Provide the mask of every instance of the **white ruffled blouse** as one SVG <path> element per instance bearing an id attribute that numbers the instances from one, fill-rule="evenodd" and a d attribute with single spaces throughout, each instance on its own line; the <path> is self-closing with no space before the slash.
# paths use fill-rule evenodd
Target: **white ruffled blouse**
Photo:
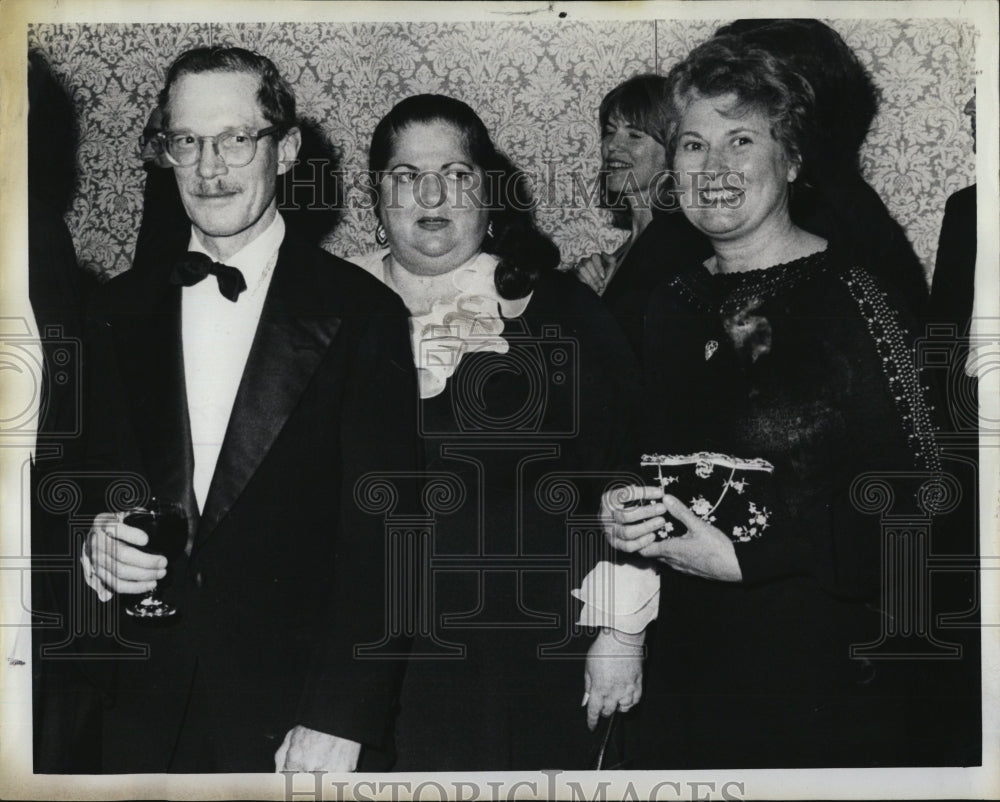
<path id="1" fill-rule="evenodd" d="M 493 255 L 480 253 L 450 273 L 455 292 L 453 296 L 435 301 L 427 314 L 411 316 L 411 343 L 418 374 L 421 399 L 431 398 L 443 392 L 449 377 L 454 373 L 465 354 L 482 351 L 491 351 L 503 354 L 509 350 L 509 343 L 503 338 L 504 320 L 519 317 L 527 307 L 532 295 L 513 300 L 503 299 L 494 286 L 494 271 L 499 260 Z M 384 259 L 390 252 L 386 249 L 350 259 L 389 286 Z"/>
<path id="2" fill-rule="evenodd" d="M 436 300 L 427 314 L 411 316 L 411 343 L 418 374 L 421 398 L 431 398 L 441 393 L 465 354 L 482 351 L 506 353 L 510 344 L 503 338 L 504 320 L 519 317 L 527 307 L 532 295 L 514 300 L 504 299 L 497 293 L 494 282 L 494 271 L 499 260 L 493 255 L 481 253 L 451 272 L 451 283 L 455 290 L 453 297 Z M 626 563 L 600 562 L 584 579 L 580 587 L 571 593 L 585 603 L 578 623 L 588 626 L 602 626 L 630 633 L 640 633 L 659 612 L 659 576 L 655 565 L 642 566 Z M 385 259 L 390 251 L 383 249 L 350 259 L 388 286 Z"/>

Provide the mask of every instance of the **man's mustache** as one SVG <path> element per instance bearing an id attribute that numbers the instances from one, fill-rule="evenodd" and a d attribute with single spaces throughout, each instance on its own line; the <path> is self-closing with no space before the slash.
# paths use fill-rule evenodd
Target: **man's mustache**
<path id="1" fill-rule="evenodd" d="M 213 197 L 237 194 L 243 191 L 243 187 L 238 184 L 234 184 L 214 182 L 199 182 L 189 188 L 189 193 L 196 196 Z"/>

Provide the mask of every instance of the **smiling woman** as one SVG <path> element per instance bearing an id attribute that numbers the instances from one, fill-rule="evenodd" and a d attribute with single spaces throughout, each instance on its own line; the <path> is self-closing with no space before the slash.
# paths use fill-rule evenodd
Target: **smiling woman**
<path id="1" fill-rule="evenodd" d="M 802 153 L 815 134 L 809 111 L 814 108 L 814 93 L 807 81 L 767 52 L 721 36 L 696 50 L 671 72 L 671 100 L 676 121 L 667 146 L 683 195 L 682 209 L 690 222 L 710 239 L 716 255 L 708 264 L 714 273 L 763 268 L 824 249 L 826 242 L 793 224 L 789 211 L 789 195 L 802 170 Z M 723 67 L 713 66 L 712 58 L 721 61 L 725 52 L 733 59 Z"/>
<path id="2" fill-rule="evenodd" d="M 915 359 L 909 313 L 899 295 L 835 246 L 795 225 L 789 214 L 789 193 L 803 172 L 815 121 L 813 90 L 789 62 L 738 38 L 720 36 L 698 47 L 668 75 L 675 127 L 667 146 L 684 193 L 683 214 L 711 242 L 715 255 L 683 267 L 650 295 L 645 321 L 645 449 L 668 455 L 710 451 L 774 466 L 749 482 L 767 503 L 766 526 L 748 534 L 746 512 L 760 520 L 754 502 L 734 519 L 673 488 L 632 486 L 625 495 L 605 494 L 606 535 L 612 546 L 659 566 L 660 577 L 648 571 L 630 578 L 628 620 L 615 627 L 631 637 L 660 614 L 645 670 L 646 696 L 628 718 L 639 768 L 778 767 L 945 765 L 968 760 L 932 709 L 954 707 L 946 669 L 916 660 L 873 663 L 868 658 L 893 612 L 884 603 L 897 591 L 881 573 L 881 526 L 851 494 L 872 473 L 918 476 L 941 470 L 932 412 Z M 619 697 L 620 677 L 602 681 L 601 713 L 632 708 L 635 696 Z M 584 583 L 585 621 L 599 614 Z"/>
<path id="3" fill-rule="evenodd" d="M 703 240 L 680 213 L 675 183 L 668 169 L 667 144 L 670 127 L 670 103 L 665 76 L 641 73 L 625 81 L 610 91 L 601 101 L 598 118 L 601 129 L 601 206 L 610 210 L 614 227 L 630 231 L 628 236 L 614 251 L 593 253 L 575 262 L 575 275 L 602 297 L 637 354 L 641 351 L 641 334 L 644 309 L 653 288 L 668 278 L 673 269 L 695 255 L 708 250 Z"/>
<path id="4" fill-rule="evenodd" d="M 578 261 L 574 267 L 578 278 L 600 294 L 604 294 L 630 249 L 652 220 L 654 210 L 672 207 L 666 171 L 667 163 L 665 147 L 668 128 L 666 82 L 662 75 L 642 74 L 629 79 L 613 89 L 602 100 L 598 116 L 601 129 L 601 152 L 602 166 L 600 176 L 601 206 L 611 209 L 613 223 L 618 228 L 629 230 L 629 237 L 612 253 L 596 253 Z"/>
<path id="5" fill-rule="evenodd" d="M 760 110 L 743 108 L 739 97 L 733 92 L 718 97 L 693 99 L 684 111 L 675 142 L 674 166 L 679 173 L 686 215 L 691 222 L 711 239 L 718 253 L 721 242 L 736 240 L 743 246 L 760 250 L 772 245 L 787 249 L 789 232 L 797 234 L 788 215 L 789 185 L 798 177 L 798 154 L 789 154 L 771 132 L 773 122 Z M 749 238 L 756 240 L 756 246 L 748 242 Z M 816 237 L 812 244 L 822 246 Z"/>

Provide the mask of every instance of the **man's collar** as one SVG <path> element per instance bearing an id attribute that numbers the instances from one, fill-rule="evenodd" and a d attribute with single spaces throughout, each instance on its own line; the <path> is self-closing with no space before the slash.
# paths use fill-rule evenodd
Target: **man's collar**
<path id="1" fill-rule="evenodd" d="M 249 285 L 253 287 L 253 282 L 268 265 L 279 248 L 285 236 L 286 227 L 280 212 L 276 212 L 271 224 L 255 238 L 230 257 L 225 260 L 225 264 L 235 267 L 243 272 Z M 203 253 L 213 258 L 203 244 L 196 228 L 192 225 L 188 250 Z"/>

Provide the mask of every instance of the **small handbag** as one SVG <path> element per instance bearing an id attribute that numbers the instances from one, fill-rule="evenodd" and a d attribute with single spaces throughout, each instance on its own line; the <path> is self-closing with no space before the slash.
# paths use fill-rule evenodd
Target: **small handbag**
<path id="1" fill-rule="evenodd" d="M 656 468 L 656 483 L 668 494 L 675 496 L 697 516 L 721 530 L 735 542 L 757 541 L 771 524 L 772 510 L 769 475 L 775 470 L 772 464 L 760 458 L 748 459 L 710 452 L 697 452 L 684 455 L 645 454 L 640 461 L 642 468 Z M 670 521 L 657 533 L 660 538 L 684 535 L 682 525 Z"/>

